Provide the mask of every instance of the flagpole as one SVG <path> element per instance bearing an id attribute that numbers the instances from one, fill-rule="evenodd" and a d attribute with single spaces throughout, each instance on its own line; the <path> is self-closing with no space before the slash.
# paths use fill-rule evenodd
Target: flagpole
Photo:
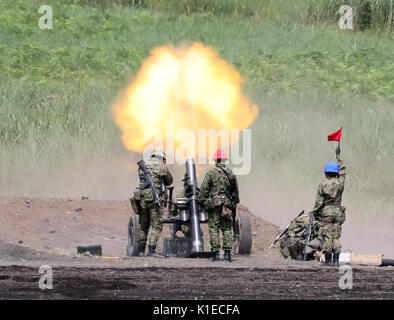
<path id="1" fill-rule="evenodd" d="M 338 142 L 338 147 L 340 150 L 340 146 L 341 138 Z M 339 128 L 341 129 L 341 133 L 342 135 L 342 131 L 343 127 Z"/>

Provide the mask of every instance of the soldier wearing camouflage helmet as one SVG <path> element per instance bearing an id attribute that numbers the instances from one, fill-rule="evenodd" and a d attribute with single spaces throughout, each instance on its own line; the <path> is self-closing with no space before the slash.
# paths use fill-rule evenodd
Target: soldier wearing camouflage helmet
<path id="1" fill-rule="evenodd" d="M 144 173 L 141 167 L 138 171 L 140 182 L 140 186 L 135 193 L 135 197 L 139 199 L 141 208 L 139 223 L 138 244 L 139 252 L 139 256 L 144 256 L 145 250 L 149 229 L 151 226 L 151 235 L 149 241 L 147 256 L 157 255 L 155 251 L 158 240 L 162 230 L 162 225 L 163 209 L 159 207 L 159 205 L 154 202 L 154 196 L 152 190 L 148 187 L 142 190 L 141 187 L 145 182 Z M 150 159 L 145 162 L 145 166 L 155 186 L 156 190 L 161 191 L 161 186 L 163 185 L 168 186 L 172 184 L 173 178 L 166 164 L 166 156 L 164 152 L 160 150 L 155 150 L 151 155 Z"/>
<path id="2" fill-rule="evenodd" d="M 339 267 L 339 257 L 341 250 L 340 240 L 342 225 L 345 220 L 345 212 L 346 208 L 341 205 L 345 182 L 346 173 L 346 169 L 340 157 L 340 150 L 339 146 L 336 150 L 336 156 L 337 162 L 328 162 L 324 170 L 326 179 L 318 186 L 314 209 L 313 210 L 315 218 L 320 221 L 321 225 L 319 232 L 319 237 L 322 243 L 322 251 L 325 256 L 325 262 L 320 264 L 322 266 L 332 266 Z"/>
<path id="3" fill-rule="evenodd" d="M 233 218 L 232 214 L 239 200 L 239 195 L 237 179 L 230 169 L 224 163 L 228 158 L 226 151 L 218 149 L 212 158 L 215 162 L 215 167 L 208 171 L 202 183 L 198 197 L 200 202 L 203 204 L 205 209 L 208 214 L 208 224 L 210 240 L 211 250 L 214 254 L 212 260 L 215 261 L 220 260 L 220 245 L 219 232 L 222 231 L 223 239 L 224 260 L 231 263 L 231 252 L 233 244 L 233 233 L 232 235 Z"/>

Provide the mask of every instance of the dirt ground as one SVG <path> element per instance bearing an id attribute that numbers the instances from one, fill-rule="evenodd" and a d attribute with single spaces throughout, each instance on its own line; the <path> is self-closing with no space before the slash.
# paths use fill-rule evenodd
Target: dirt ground
<path id="1" fill-rule="evenodd" d="M 394 267 L 375 267 L 353 266 L 353 289 L 341 290 L 338 283 L 342 274 L 335 268 L 319 268 L 315 262 L 302 262 L 287 260 L 280 257 L 277 248 L 268 253 L 266 249 L 279 231 L 277 227 L 251 214 L 253 233 L 252 255 L 248 256 L 236 256 L 233 263 L 213 262 L 206 259 L 162 258 L 126 258 L 125 249 L 127 242 L 127 225 L 130 214 L 129 202 L 107 201 L 11 198 L 0 198 L 0 299 L 394 299 Z M 53 290 L 41 290 L 38 285 L 40 276 L 39 269 L 43 264 L 53 267 Z M 76 255 L 76 245 L 101 244 L 103 248 L 103 257 Z M 164 226 L 163 236 L 168 235 L 169 226 Z M 203 229 L 206 242 L 208 237 L 205 224 Z"/>
<path id="2" fill-rule="evenodd" d="M 58 199 L 6 198 L 0 196 L 0 241 L 25 246 L 50 253 L 71 255 L 76 254 L 76 247 L 80 245 L 101 244 L 104 256 L 113 256 L 122 257 L 126 255 L 127 233 L 127 227 L 131 212 L 130 202 L 126 201 L 110 201 Z M 253 240 L 252 253 L 260 253 L 268 247 L 279 231 L 278 227 L 251 214 L 251 221 L 253 228 Z M 209 249 L 207 225 L 202 224 L 206 249 Z M 164 225 L 162 237 L 169 236 L 169 227 Z M 159 249 L 162 243 L 160 238 Z M 249 211 L 244 206 L 244 210 Z"/>

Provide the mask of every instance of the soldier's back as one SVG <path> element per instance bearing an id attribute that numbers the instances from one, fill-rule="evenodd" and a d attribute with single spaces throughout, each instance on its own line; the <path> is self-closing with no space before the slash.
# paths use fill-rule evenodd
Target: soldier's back
<path id="1" fill-rule="evenodd" d="M 228 180 L 233 178 L 233 174 L 230 169 L 223 165 L 220 166 L 218 165 L 213 168 L 210 171 L 213 177 L 211 193 L 220 194 L 227 194 L 230 188 L 231 184 L 232 183 Z M 223 171 L 224 169 L 226 171 L 224 172 Z M 227 171 L 227 176 L 226 173 Z"/>
<path id="2" fill-rule="evenodd" d="M 151 158 L 146 161 L 145 162 L 145 166 L 156 188 L 160 189 L 162 181 L 161 174 L 161 169 L 162 165 L 159 160 L 154 158 Z M 145 181 L 144 174 L 142 170 L 143 169 L 139 169 L 138 172 L 140 180 L 140 185 L 142 185 Z"/>
<path id="3" fill-rule="evenodd" d="M 322 189 L 324 193 L 325 197 L 324 202 L 324 206 L 333 205 L 341 205 L 342 199 L 342 195 L 344 190 L 344 186 L 338 178 L 332 178 L 330 179 L 325 179 L 322 183 Z"/>

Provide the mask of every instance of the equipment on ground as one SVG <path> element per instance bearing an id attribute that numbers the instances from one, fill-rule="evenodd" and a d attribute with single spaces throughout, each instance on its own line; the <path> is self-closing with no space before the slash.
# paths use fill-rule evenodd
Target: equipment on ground
<path id="1" fill-rule="evenodd" d="M 386 266 L 394 266 L 394 259 L 390 259 L 382 258 L 385 256 L 382 254 L 378 254 L 374 255 L 368 254 L 359 254 L 351 252 L 342 252 L 339 256 L 339 262 L 343 264 L 356 264 L 363 265 Z"/>
<path id="2" fill-rule="evenodd" d="M 102 246 L 100 245 L 89 245 L 85 246 L 77 246 L 77 253 L 80 254 L 88 253 L 95 256 L 101 256 L 102 254 Z"/>

